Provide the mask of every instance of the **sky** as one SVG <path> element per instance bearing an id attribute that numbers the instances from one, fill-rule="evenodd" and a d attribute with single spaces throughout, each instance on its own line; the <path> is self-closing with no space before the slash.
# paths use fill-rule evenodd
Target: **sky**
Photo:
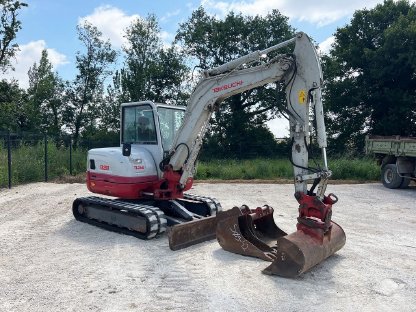
<path id="1" fill-rule="evenodd" d="M 133 20 L 139 17 L 145 17 L 149 14 L 155 14 L 159 19 L 162 40 L 167 44 L 171 43 L 180 24 L 186 22 L 194 10 L 200 6 L 204 7 L 207 12 L 220 18 L 225 16 L 229 11 L 240 12 L 245 15 L 265 15 L 273 9 L 278 9 L 281 13 L 289 18 L 289 24 L 297 30 L 305 32 L 317 42 L 322 52 L 328 52 L 333 41 L 333 35 L 339 27 L 343 27 L 348 24 L 355 11 L 365 8 L 371 9 L 384 0 L 322 0 L 318 1 L 302 0 L 241 0 L 227 1 L 205 0 L 116 0 L 22 0 L 28 4 L 27 8 L 22 9 L 18 18 L 22 23 L 22 28 L 18 33 L 15 42 L 21 47 L 13 63 L 15 71 L 9 71 L 1 78 L 16 79 L 22 88 L 27 88 L 28 84 L 27 72 L 34 62 L 39 62 L 42 50 L 47 49 L 50 61 L 61 77 L 66 80 L 71 80 L 75 78 L 75 53 L 81 49 L 75 27 L 86 19 L 102 32 L 105 39 L 109 39 L 115 49 L 119 49 L 124 43 L 123 33 Z M 278 137 L 286 136 L 288 132 L 286 121 L 274 120 L 268 123 L 273 133 Z"/>

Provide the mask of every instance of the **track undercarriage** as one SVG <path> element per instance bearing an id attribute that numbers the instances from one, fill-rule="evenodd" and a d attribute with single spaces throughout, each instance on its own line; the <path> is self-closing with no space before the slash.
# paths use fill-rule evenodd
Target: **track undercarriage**
<path id="1" fill-rule="evenodd" d="M 141 239 L 150 239 L 168 231 L 170 249 L 175 250 L 180 249 L 191 245 L 216 238 L 216 221 L 215 217 L 217 212 L 222 210 L 220 203 L 214 198 L 189 194 L 184 194 L 184 198 L 173 200 L 160 200 L 144 199 L 138 200 L 110 199 L 93 196 L 77 198 L 73 203 L 73 213 L 76 220 L 100 227 L 104 229 L 137 237 Z"/>

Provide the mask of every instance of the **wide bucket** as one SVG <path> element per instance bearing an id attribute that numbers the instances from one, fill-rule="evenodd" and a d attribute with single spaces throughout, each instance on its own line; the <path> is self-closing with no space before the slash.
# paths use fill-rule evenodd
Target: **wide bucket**
<path id="1" fill-rule="evenodd" d="M 273 208 L 267 206 L 259 207 L 255 209 L 250 209 L 244 205 L 240 207 L 235 207 L 230 210 L 217 213 L 217 224 L 216 233 L 217 239 L 222 248 L 227 251 L 248 256 L 256 257 L 268 261 L 273 261 L 275 258 L 275 249 L 273 248 L 278 238 L 287 234 L 275 225 L 273 217 Z"/>
<path id="2" fill-rule="evenodd" d="M 262 271 L 263 273 L 277 275 L 284 277 L 296 277 L 318 264 L 339 250 L 345 245 L 346 237 L 344 230 L 335 222 L 331 222 L 332 227 L 324 234 L 319 239 L 307 234 L 301 230 L 299 230 L 289 235 L 277 239 L 277 244 L 275 247 L 276 257 L 272 264 Z"/>

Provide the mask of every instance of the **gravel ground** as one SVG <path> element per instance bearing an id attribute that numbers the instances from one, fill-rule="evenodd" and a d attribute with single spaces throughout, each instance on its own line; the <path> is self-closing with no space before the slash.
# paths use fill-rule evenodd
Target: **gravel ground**
<path id="1" fill-rule="evenodd" d="M 378 184 L 330 185 L 328 191 L 336 194 L 340 200 L 334 207 L 333 219 L 343 227 L 347 236 L 347 243 L 339 252 L 297 279 L 288 279 L 261 274 L 261 270 L 269 264 L 264 261 L 226 252 L 214 240 L 174 252 L 169 249 L 166 235 L 150 241 L 144 241 L 128 236 L 109 232 L 74 220 L 70 208 L 74 198 L 89 194 L 83 184 L 36 183 L 0 191 L 0 311 L 219 311 L 416 311 L 416 187 L 405 190 L 389 190 Z M 218 197 L 225 210 L 244 203 L 250 206 L 268 204 L 274 207 L 276 223 L 288 233 L 295 229 L 297 206 L 292 185 L 262 184 L 210 184 L 198 183 L 191 192 Z"/>

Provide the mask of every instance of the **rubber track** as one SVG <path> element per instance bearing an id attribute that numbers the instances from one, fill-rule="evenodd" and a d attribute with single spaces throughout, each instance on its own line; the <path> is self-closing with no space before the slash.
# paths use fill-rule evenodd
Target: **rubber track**
<path id="1" fill-rule="evenodd" d="M 185 193 L 184 192 L 183 197 L 186 199 L 198 201 L 205 203 L 210 209 L 210 214 L 211 216 L 216 215 L 217 212 L 222 211 L 222 207 L 218 200 L 214 198 L 210 197 L 202 196 L 193 194 Z"/>
<path id="2" fill-rule="evenodd" d="M 134 236 L 143 239 L 150 239 L 166 231 L 167 221 L 163 213 L 159 208 L 152 206 L 127 202 L 120 200 L 101 198 L 99 197 L 92 196 L 88 197 L 82 197 L 75 200 L 73 204 L 73 213 L 76 220 L 90 224 L 112 231 Z M 102 207 L 103 210 L 113 210 L 124 211 L 122 213 L 127 213 L 135 215 L 138 218 L 144 218 L 146 221 L 148 232 L 146 233 L 142 233 L 125 228 L 91 219 L 82 215 L 78 211 L 79 204 L 82 204 L 86 207 L 93 205 L 96 207 Z"/>

